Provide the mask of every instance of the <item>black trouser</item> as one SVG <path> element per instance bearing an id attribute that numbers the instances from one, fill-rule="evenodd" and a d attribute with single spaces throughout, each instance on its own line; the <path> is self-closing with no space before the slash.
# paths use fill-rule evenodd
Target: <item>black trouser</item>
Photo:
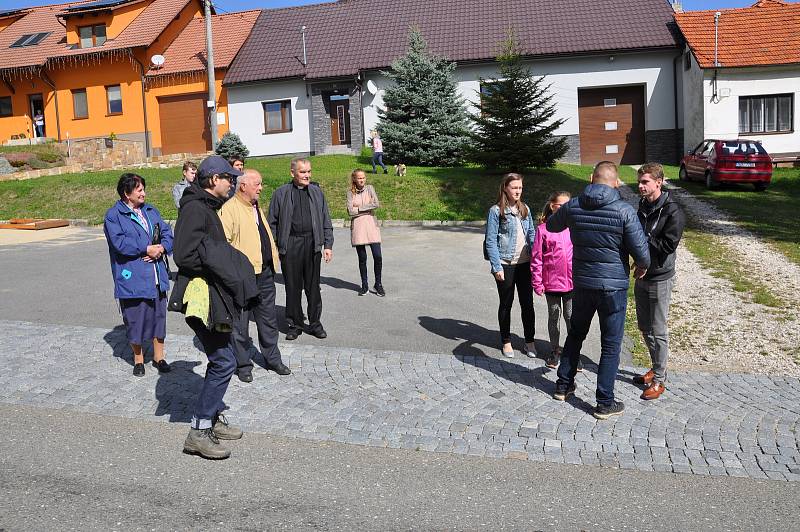
<path id="1" fill-rule="evenodd" d="M 321 252 L 314 252 L 313 234 L 306 235 L 290 235 L 288 239 L 286 253 L 280 257 L 286 292 L 286 316 L 288 327 L 295 330 L 303 329 L 304 317 L 302 306 L 302 290 L 306 293 L 309 330 L 315 330 L 321 328 L 320 319 L 322 311 L 322 303 L 320 289 Z"/>
<path id="2" fill-rule="evenodd" d="M 233 338 L 237 360 L 237 371 L 242 372 L 252 371 L 253 364 L 250 355 L 250 346 L 249 323 L 251 314 L 255 320 L 261 352 L 268 365 L 274 367 L 282 362 L 278 342 L 279 333 L 275 305 L 276 288 L 274 282 L 274 273 L 271 265 L 267 265 L 266 269 L 260 274 L 256 275 L 256 279 L 260 297 L 260 304 L 251 310 L 242 310 L 239 319 L 234 323 Z"/>
<path id="3" fill-rule="evenodd" d="M 382 285 L 382 262 L 381 243 L 373 243 L 368 245 L 370 246 L 372 254 L 374 267 L 375 285 L 378 286 Z M 366 245 L 358 245 L 355 246 L 358 257 L 361 280 L 363 288 L 368 286 L 367 263 L 367 258 Z"/>
<path id="4" fill-rule="evenodd" d="M 519 298 L 525 339 L 526 343 L 534 341 L 535 331 L 535 322 L 530 265 L 527 261 L 526 263 L 514 265 L 503 265 L 504 281 L 496 281 L 499 297 L 498 318 L 500 330 L 501 342 L 506 343 L 510 342 L 510 317 L 514 299 L 514 291 L 515 285 Z"/>

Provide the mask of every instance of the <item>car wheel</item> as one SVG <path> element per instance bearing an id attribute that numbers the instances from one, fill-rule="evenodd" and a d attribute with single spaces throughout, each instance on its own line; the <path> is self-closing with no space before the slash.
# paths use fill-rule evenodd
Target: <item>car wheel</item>
<path id="1" fill-rule="evenodd" d="M 764 182 L 757 182 L 753 184 L 756 191 L 761 192 L 765 191 L 767 189 L 768 183 Z"/>
<path id="2" fill-rule="evenodd" d="M 705 175 L 706 177 L 706 187 L 710 190 L 715 189 L 719 187 L 719 183 L 713 180 L 711 172 L 707 172 Z"/>
<path id="3" fill-rule="evenodd" d="M 688 175 L 685 166 L 681 166 L 679 170 L 679 172 L 678 176 L 680 181 L 684 181 L 684 182 L 688 181 Z"/>

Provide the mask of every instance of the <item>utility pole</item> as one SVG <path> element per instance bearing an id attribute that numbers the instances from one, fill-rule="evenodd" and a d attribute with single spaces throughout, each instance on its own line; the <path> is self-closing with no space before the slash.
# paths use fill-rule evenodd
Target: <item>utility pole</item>
<path id="1" fill-rule="evenodd" d="M 204 0 L 204 5 L 206 28 L 207 63 L 208 83 L 208 96 L 207 107 L 210 114 L 210 129 L 212 150 L 216 150 L 218 142 L 217 105 L 216 100 L 216 88 L 214 66 L 211 9 L 211 0 Z"/>

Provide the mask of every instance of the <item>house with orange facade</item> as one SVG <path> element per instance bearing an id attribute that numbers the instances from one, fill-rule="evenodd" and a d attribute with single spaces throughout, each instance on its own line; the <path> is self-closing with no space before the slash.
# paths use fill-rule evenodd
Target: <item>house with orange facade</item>
<path id="1" fill-rule="evenodd" d="M 0 12 L 0 143 L 16 138 L 43 137 L 60 141 L 112 136 L 143 142 L 148 155 L 207 151 L 210 147 L 208 125 L 205 35 L 202 0 L 92 0 Z M 259 11 L 246 12 L 212 16 L 217 82 L 217 109 L 220 135 L 228 130 L 226 95 L 222 85 L 225 72 L 255 23 Z"/>

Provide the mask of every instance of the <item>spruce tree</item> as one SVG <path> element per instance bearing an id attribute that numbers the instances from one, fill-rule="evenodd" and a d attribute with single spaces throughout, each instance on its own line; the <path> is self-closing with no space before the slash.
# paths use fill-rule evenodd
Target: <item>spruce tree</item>
<path id="1" fill-rule="evenodd" d="M 215 151 L 217 154 L 227 159 L 233 156 L 245 157 L 249 154 L 249 150 L 237 134 L 229 131 L 224 134 L 220 140 Z"/>
<path id="2" fill-rule="evenodd" d="M 472 134 L 473 146 L 470 159 L 482 165 L 491 168 L 520 172 L 530 168 L 552 167 L 568 150 L 567 141 L 561 137 L 553 137 L 553 132 L 565 121 L 553 119 L 555 108 L 549 90 L 550 86 L 545 84 L 544 76 L 534 77 L 522 61 L 513 32 L 509 32 L 508 38 L 502 43 L 502 50 L 497 59 L 500 64 L 498 79 L 480 79 L 482 89 L 479 102 L 474 103 L 480 112 L 472 117 L 474 127 Z"/>
<path id="3" fill-rule="evenodd" d="M 387 158 L 393 162 L 427 166 L 455 166 L 463 160 L 469 140 L 469 122 L 463 99 L 458 95 L 452 75 L 456 65 L 428 52 L 426 42 L 418 29 L 412 28 L 409 33 L 409 45 L 406 55 L 394 61 L 390 71 L 383 72 L 394 84 L 386 89 L 383 97 L 385 109 L 380 111 L 378 125 Z"/>

